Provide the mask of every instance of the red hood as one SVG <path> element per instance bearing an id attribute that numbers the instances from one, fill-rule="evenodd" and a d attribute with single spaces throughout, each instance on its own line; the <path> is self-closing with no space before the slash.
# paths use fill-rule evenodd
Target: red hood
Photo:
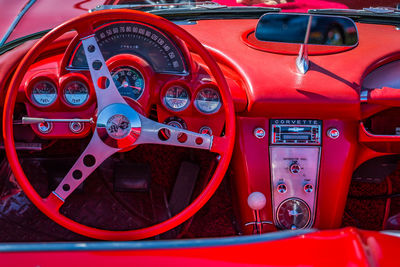
<path id="1" fill-rule="evenodd" d="M 105 0 L 70 0 L 66 1 L 44 0 L 38 0 L 34 1 L 26 0 L 15 0 L 11 1 L 7 0 L 0 0 L 0 6 L 8 8 L 2 8 L 2 16 L 0 16 L 0 35 L 2 39 L 5 35 L 14 21 L 29 2 L 33 2 L 30 7 L 21 19 L 7 39 L 6 42 L 40 31 L 50 29 L 72 18 L 87 12 L 98 5 L 104 4 Z"/>

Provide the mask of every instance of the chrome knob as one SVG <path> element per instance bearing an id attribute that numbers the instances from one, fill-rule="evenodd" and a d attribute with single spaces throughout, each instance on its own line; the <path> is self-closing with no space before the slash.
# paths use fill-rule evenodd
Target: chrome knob
<path id="1" fill-rule="evenodd" d="M 289 169 L 292 174 L 298 174 L 301 170 L 301 169 L 300 165 L 296 162 L 295 162 L 291 164 L 289 168 Z"/>
<path id="2" fill-rule="evenodd" d="M 254 129 L 253 133 L 256 138 L 261 139 L 265 137 L 266 133 L 264 129 L 260 127 L 259 127 L 255 129 Z"/>
<path id="3" fill-rule="evenodd" d="M 329 130 L 328 128 L 327 135 L 327 136 L 333 139 L 337 139 L 339 137 L 340 133 L 338 129 L 334 128 L 330 128 Z"/>
<path id="4" fill-rule="evenodd" d="M 248 196 L 248 200 L 247 201 L 249 206 L 252 210 L 256 211 L 260 210 L 264 208 L 266 204 L 266 198 L 264 194 L 260 192 L 253 192 Z"/>
<path id="5" fill-rule="evenodd" d="M 69 126 L 70 131 L 76 134 L 77 134 L 82 132 L 84 128 L 84 124 L 80 122 L 71 122 L 70 121 Z"/>
<path id="6" fill-rule="evenodd" d="M 311 193 L 313 190 L 313 185 L 311 184 L 306 184 L 304 187 L 304 191 L 307 193 Z"/>
<path id="7" fill-rule="evenodd" d="M 277 186 L 277 191 L 282 194 L 287 192 L 287 188 L 286 184 L 282 183 Z"/>
<path id="8" fill-rule="evenodd" d="M 40 132 L 44 134 L 48 133 L 52 130 L 53 126 L 54 125 L 50 122 L 41 122 L 37 124 L 37 127 Z"/>

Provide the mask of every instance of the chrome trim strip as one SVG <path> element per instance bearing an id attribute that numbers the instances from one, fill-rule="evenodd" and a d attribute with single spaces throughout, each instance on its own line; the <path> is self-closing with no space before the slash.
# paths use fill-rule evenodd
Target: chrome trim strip
<path id="1" fill-rule="evenodd" d="M 13 31 L 19 22 L 25 14 L 36 1 L 37 0 L 30 0 L 24 7 L 20 13 L 17 16 L 12 23 L 3 37 L 0 42 L 0 47 L 4 45 L 6 41 Z"/>
<path id="2" fill-rule="evenodd" d="M 399 238 L 400 238 L 400 231 L 396 230 L 384 230 L 386 231 L 381 231 L 380 233 L 392 236 Z"/>
<path id="3" fill-rule="evenodd" d="M 219 238 L 206 238 L 179 240 L 166 240 L 144 241 L 103 242 L 58 242 L 36 243 L 4 243 L 0 244 L 0 252 L 28 252 L 73 251 L 101 251 L 140 250 L 173 249 L 198 248 L 211 247 L 231 246 L 238 245 L 254 244 L 302 236 L 317 231 L 312 229 L 310 230 L 280 231 L 259 235 L 242 236 Z"/>

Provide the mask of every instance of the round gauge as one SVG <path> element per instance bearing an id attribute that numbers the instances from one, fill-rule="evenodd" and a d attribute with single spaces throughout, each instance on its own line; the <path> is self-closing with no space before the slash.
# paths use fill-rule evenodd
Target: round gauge
<path id="1" fill-rule="evenodd" d="M 83 83 L 79 81 L 74 80 L 67 83 L 63 91 L 64 98 L 67 103 L 74 106 L 78 106 L 82 105 L 88 100 L 89 96 L 89 90 L 87 86 Z"/>
<path id="2" fill-rule="evenodd" d="M 170 87 L 169 87 L 166 92 L 164 98 L 164 102 L 167 107 L 175 111 L 180 111 L 185 109 L 188 105 L 190 101 L 188 91 L 183 87 L 179 85 L 174 85 Z"/>
<path id="3" fill-rule="evenodd" d="M 44 106 L 48 106 L 55 102 L 57 98 L 57 90 L 55 85 L 51 82 L 46 80 L 42 80 L 34 84 L 31 91 L 31 98 L 37 105 Z"/>
<path id="4" fill-rule="evenodd" d="M 128 97 L 134 100 L 138 100 L 143 93 L 145 85 L 144 79 L 142 74 L 136 69 L 132 67 L 128 66 L 122 66 L 114 69 L 111 73 L 114 82 L 119 92 L 122 96 Z"/>
<path id="5" fill-rule="evenodd" d="M 310 210 L 307 204 L 303 200 L 295 198 L 291 198 L 286 200 L 281 203 L 278 209 L 277 214 L 277 219 L 282 228 L 287 229 L 302 229 L 306 227 L 309 222 L 310 218 Z"/>
<path id="6" fill-rule="evenodd" d="M 164 122 L 164 124 L 175 127 L 181 129 L 187 129 L 187 126 L 184 120 L 178 117 L 168 117 Z M 167 128 L 163 133 L 167 139 L 170 137 L 170 132 Z M 181 134 L 179 134 L 178 137 L 179 138 L 183 135 Z"/>
<path id="7" fill-rule="evenodd" d="M 215 89 L 206 87 L 202 89 L 198 92 L 196 97 L 195 100 L 195 105 L 198 110 L 202 112 L 207 114 L 211 114 L 217 112 L 221 106 L 221 103 L 219 93 Z"/>

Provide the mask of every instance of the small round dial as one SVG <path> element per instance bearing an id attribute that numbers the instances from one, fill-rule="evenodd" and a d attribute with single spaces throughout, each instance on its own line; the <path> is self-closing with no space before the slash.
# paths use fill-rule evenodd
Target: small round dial
<path id="1" fill-rule="evenodd" d="M 89 90 L 87 86 L 83 83 L 75 80 L 76 81 L 71 81 L 67 83 L 63 90 L 64 100 L 69 104 L 75 106 L 79 106 L 85 104 L 89 97 Z"/>
<path id="2" fill-rule="evenodd" d="M 218 91 L 212 88 L 202 88 L 197 94 L 195 100 L 195 105 L 196 107 L 199 111 L 207 114 L 211 114 L 216 112 L 220 109 L 221 105 L 220 97 Z"/>
<path id="3" fill-rule="evenodd" d="M 310 220 L 310 210 L 307 204 L 303 200 L 295 198 L 291 198 L 286 200 L 279 205 L 277 212 L 277 219 L 280 226 L 285 229 L 301 229 L 305 228 L 308 224 Z"/>
<path id="4" fill-rule="evenodd" d="M 166 106 L 170 109 L 174 111 L 180 111 L 185 109 L 188 105 L 190 101 L 188 91 L 182 86 L 178 85 L 174 85 L 170 87 L 169 87 L 166 92 L 164 98 L 164 102 Z"/>
<path id="5" fill-rule="evenodd" d="M 134 100 L 138 100 L 143 93 L 145 86 L 145 82 L 142 74 L 136 69 L 132 67 L 128 66 L 122 66 L 114 69 L 111 73 L 114 82 L 119 92 L 122 96 L 128 97 Z"/>
<path id="6" fill-rule="evenodd" d="M 44 106 L 48 106 L 55 102 L 57 98 L 57 90 L 55 85 L 51 82 L 46 80 L 42 80 L 34 84 L 31 91 L 31 98 L 37 105 Z"/>

